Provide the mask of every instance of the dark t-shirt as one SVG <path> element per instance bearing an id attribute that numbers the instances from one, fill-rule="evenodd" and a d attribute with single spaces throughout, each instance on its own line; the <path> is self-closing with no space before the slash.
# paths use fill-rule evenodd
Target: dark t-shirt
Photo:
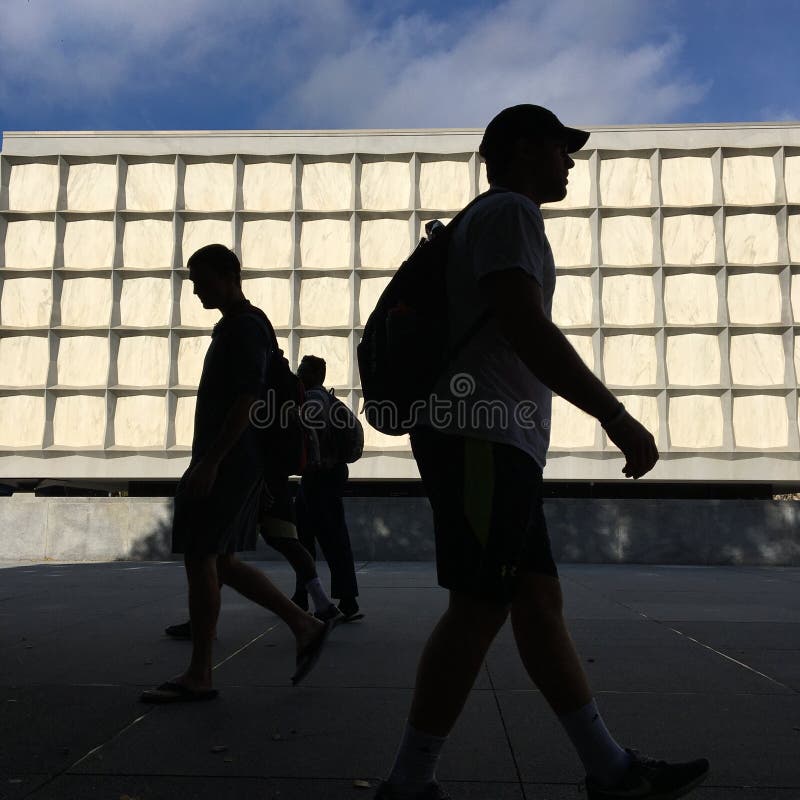
<path id="1" fill-rule="evenodd" d="M 202 456 L 214 442 L 222 427 L 229 411 L 237 398 L 243 394 L 251 394 L 259 398 L 264 397 L 267 374 L 267 366 L 273 344 L 265 323 L 245 310 L 245 312 L 222 318 L 212 331 L 212 340 L 205 357 L 197 394 L 192 451 L 193 461 Z M 253 440 L 246 449 L 259 448 L 253 434 L 258 432 L 250 426 L 241 439 Z M 244 442 L 240 441 L 233 450 L 241 450 Z"/>

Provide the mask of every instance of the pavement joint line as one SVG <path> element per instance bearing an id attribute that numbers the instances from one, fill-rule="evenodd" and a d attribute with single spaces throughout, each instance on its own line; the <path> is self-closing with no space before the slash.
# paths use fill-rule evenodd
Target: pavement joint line
<path id="1" fill-rule="evenodd" d="M 213 672 L 229 661 L 269 633 L 279 627 L 279 623 L 275 623 L 248 642 L 247 642 L 238 649 L 231 653 L 221 661 L 216 664 L 212 669 Z"/>

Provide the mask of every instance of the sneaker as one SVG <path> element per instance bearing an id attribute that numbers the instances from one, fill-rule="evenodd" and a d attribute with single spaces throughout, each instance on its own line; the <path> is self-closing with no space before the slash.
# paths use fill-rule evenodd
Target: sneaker
<path id="1" fill-rule="evenodd" d="M 364 615 L 360 611 L 358 604 L 353 597 L 340 600 L 338 607 L 344 618 L 342 622 L 349 622 L 363 619 Z"/>
<path id="2" fill-rule="evenodd" d="M 689 762 L 672 764 L 646 757 L 633 750 L 626 750 L 633 760 L 625 776 L 617 785 L 610 787 L 600 786 L 589 776 L 586 780 L 587 800 L 614 800 L 624 798 L 628 800 L 675 800 L 687 794 L 705 779 L 709 770 L 709 762 L 705 758 Z"/>
<path id="3" fill-rule="evenodd" d="M 452 800 L 451 796 L 444 791 L 438 782 L 434 782 L 429 784 L 423 791 L 415 796 L 414 800 Z M 374 796 L 374 800 L 398 800 L 400 796 L 392 785 L 387 781 L 383 781 L 379 786 Z"/>
<path id="4" fill-rule="evenodd" d="M 188 621 L 180 624 L 171 625 L 165 628 L 165 633 L 166 635 L 176 639 L 182 639 L 187 640 L 192 638 L 191 629 L 191 621 Z"/>

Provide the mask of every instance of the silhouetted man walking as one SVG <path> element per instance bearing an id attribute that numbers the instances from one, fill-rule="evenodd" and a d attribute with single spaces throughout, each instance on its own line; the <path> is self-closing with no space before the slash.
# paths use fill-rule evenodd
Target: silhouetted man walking
<path id="1" fill-rule="evenodd" d="M 627 459 L 623 471 L 626 477 L 639 478 L 653 468 L 659 456 L 652 436 L 594 376 L 550 318 L 556 273 L 539 205 L 565 198 L 572 153 L 586 144 L 589 133 L 563 126 L 552 112 L 534 105 L 519 105 L 500 112 L 487 127 L 480 148 L 493 190 L 467 211 L 452 236 L 448 260 L 448 309 L 454 343 L 488 310 L 489 318 L 450 364 L 434 393 L 464 407 L 458 421 L 435 426 L 430 419 L 411 433 L 412 448 L 433 509 L 439 583 L 450 592 L 449 607 L 434 630 L 421 656 L 410 714 L 392 772 L 375 797 L 385 800 L 441 800 L 447 796 L 434 778 L 439 753 L 464 704 L 493 639 L 510 615 L 518 651 L 530 676 L 557 715 L 585 767 L 588 800 L 623 798 L 666 800 L 681 797 L 704 779 L 709 763 L 704 759 L 682 764 L 660 763 L 620 747 L 604 724 L 563 618 L 561 589 L 548 538 L 542 506 L 542 474 L 549 442 L 552 390 L 597 419 Z M 500 417 L 476 412 L 487 401 L 500 408 Z"/>

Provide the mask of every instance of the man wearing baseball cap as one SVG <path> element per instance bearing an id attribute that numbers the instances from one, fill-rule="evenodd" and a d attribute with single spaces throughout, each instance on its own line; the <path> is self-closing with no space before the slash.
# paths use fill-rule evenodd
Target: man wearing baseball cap
<path id="1" fill-rule="evenodd" d="M 552 111 L 525 103 L 502 110 L 487 126 L 480 147 L 491 189 L 460 216 L 449 243 L 447 274 L 450 345 L 462 343 L 433 393 L 458 405 L 459 413 L 443 421 L 426 418 L 411 434 L 412 449 L 434 513 L 438 583 L 449 591 L 449 605 L 426 644 L 419 665 L 412 706 L 393 769 L 376 794 L 377 800 L 444 800 L 448 797 L 434 777 L 439 754 L 465 703 L 493 639 L 510 616 L 516 645 L 526 670 L 559 719 L 585 767 L 588 800 L 675 800 L 702 782 L 709 768 L 705 758 L 677 765 L 651 759 L 619 746 L 604 724 L 563 617 L 561 589 L 542 510 L 542 476 L 548 447 L 553 392 L 600 421 L 608 437 L 625 455 L 624 476 L 637 479 L 652 469 L 658 458 L 655 440 L 589 369 L 550 318 L 556 273 L 539 206 L 566 197 L 571 154 L 586 145 L 590 133 L 563 125 Z"/>

